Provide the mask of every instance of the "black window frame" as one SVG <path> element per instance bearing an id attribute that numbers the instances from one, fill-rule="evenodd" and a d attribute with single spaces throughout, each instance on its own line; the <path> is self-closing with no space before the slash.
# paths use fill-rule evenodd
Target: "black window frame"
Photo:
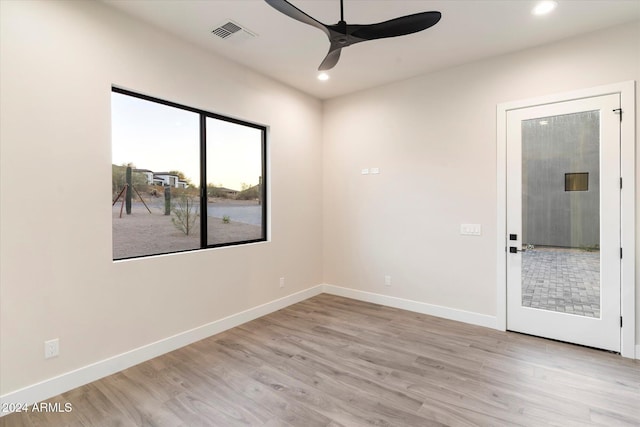
<path id="1" fill-rule="evenodd" d="M 199 199 L 200 203 L 200 247 L 196 248 L 156 253 L 119 258 L 112 258 L 116 261 L 149 257 L 153 256 L 198 251 L 206 249 L 235 246 L 268 241 L 267 216 L 268 199 L 267 150 L 267 126 L 234 118 L 193 107 L 124 89 L 113 85 L 110 92 L 129 96 L 144 100 L 191 112 L 199 115 L 199 125 L 200 183 Z M 207 240 L 208 234 L 208 216 L 206 210 L 208 201 L 206 168 L 207 164 L 206 159 L 206 119 L 211 118 L 260 130 L 261 134 L 261 185 L 262 215 L 261 220 L 262 238 L 213 244 L 208 244 Z M 203 206 L 205 208 L 203 216 Z"/>

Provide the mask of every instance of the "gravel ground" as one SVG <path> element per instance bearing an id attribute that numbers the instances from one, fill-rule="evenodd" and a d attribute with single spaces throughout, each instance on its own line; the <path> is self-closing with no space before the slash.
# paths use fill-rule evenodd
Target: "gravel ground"
<path id="1" fill-rule="evenodd" d="M 199 219 L 195 223 L 193 233 L 187 236 L 173 224 L 170 216 L 164 216 L 163 201 L 153 201 L 149 203 L 152 214 L 148 212 L 142 203 L 136 202 L 132 204 L 132 212 L 129 216 L 124 211 L 120 219 L 120 201 L 112 207 L 113 229 L 113 258 L 117 259 L 179 251 L 200 248 Z M 261 226 L 232 221 L 225 223 L 219 218 L 209 216 L 208 221 L 208 244 L 219 244 L 240 241 L 257 239 L 261 238 Z"/>

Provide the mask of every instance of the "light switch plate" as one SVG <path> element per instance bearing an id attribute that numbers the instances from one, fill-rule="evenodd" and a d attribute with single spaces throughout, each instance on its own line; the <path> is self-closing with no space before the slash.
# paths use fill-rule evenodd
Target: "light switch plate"
<path id="1" fill-rule="evenodd" d="M 463 235 L 476 236 L 480 236 L 481 234 L 481 225 L 479 224 L 461 224 L 460 227 L 460 234 Z"/>
<path id="2" fill-rule="evenodd" d="M 369 169 L 365 168 L 366 169 L 362 169 L 361 172 L 362 175 L 366 175 L 369 174 Z"/>
<path id="3" fill-rule="evenodd" d="M 378 174 L 380 173 L 380 169 L 376 167 L 377 168 L 371 168 L 370 171 L 371 174 Z"/>

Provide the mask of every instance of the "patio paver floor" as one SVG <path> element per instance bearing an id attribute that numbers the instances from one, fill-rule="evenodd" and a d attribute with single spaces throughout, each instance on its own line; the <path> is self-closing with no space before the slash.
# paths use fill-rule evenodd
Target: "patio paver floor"
<path id="1" fill-rule="evenodd" d="M 587 251 L 579 249 L 543 247 L 538 247 L 522 252 L 522 306 L 600 318 L 600 262 L 599 251 Z"/>

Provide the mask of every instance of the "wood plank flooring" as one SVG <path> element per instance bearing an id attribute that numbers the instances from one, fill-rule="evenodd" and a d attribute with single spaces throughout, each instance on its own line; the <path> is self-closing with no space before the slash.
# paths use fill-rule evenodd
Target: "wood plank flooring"
<path id="1" fill-rule="evenodd" d="M 16 413 L 0 418 L 0 426 L 166 426 L 170 427 L 221 426 L 452 426 L 640 426 L 640 361 L 625 359 L 615 354 L 508 332 L 498 331 L 330 295 L 323 294 L 56 397 L 47 402 L 73 405 L 70 413 Z"/>

